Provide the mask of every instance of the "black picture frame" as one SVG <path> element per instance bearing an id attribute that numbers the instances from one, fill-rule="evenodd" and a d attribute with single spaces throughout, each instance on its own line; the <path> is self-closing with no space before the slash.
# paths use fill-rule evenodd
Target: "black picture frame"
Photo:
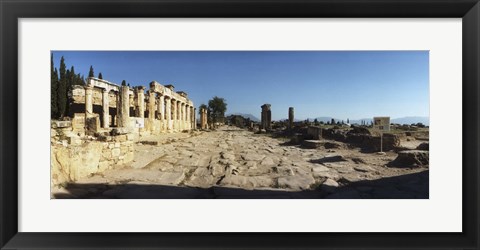
<path id="1" fill-rule="evenodd" d="M 247 0 L 152 0 L 137 1 L 133 0 L 112 1 L 68 0 L 64 1 L 52 0 L 0 0 L 1 32 L 0 136 L 1 142 L 0 149 L 0 249 L 183 249 L 291 249 L 296 248 L 333 249 L 337 248 L 370 249 L 374 248 L 387 249 L 441 249 L 479 249 L 479 171 L 478 167 L 479 123 L 480 15 L 480 5 L 477 0 L 369 0 L 365 1 L 353 0 L 261 0 L 257 1 Z M 193 17 L 251 17 L 270 18 L 275 17 L 324 18 L 328 17 L 411 18 L 417 17 L 462 18 L 463 60 L 462 104 L 463 126 L 462 134 L 463 152 L 462 156 L 463 178 L 463 233 L 24 233 L 18 232 L 18 145 L 18 81 L 18 18 L 53 18 L 57 17 L 83 18 L 106 18 Z"/>

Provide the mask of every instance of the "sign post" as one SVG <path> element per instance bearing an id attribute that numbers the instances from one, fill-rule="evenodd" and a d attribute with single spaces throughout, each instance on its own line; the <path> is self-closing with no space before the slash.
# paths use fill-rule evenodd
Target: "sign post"
<path id="1" fill-rule="evenodd" d="M 380 133 L 380 153 L 383 153 L 383 133 L 386 131 L 390 131 L 390 117 L 374 117 L 373 120 L 373 127 L 374 129 L 379 131 Z"/>

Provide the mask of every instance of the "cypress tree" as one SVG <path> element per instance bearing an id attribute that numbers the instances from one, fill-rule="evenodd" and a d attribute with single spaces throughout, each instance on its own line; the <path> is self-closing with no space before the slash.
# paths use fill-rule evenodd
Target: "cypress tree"
<path id="1" fill-rule="evenodd" d="M 58 69 L 54 68 L 53 56 L 53 52 L 51 55 L 51 118 L 56 118 L 56 116 L 58 112 L 57 101 L 58 81 L 58 75 L 57 70 Z"/>
<path id="2" fill-rule="evenodd" d="M 86 85 L 86 84 L 85 80 L 84 75 L 82 75 L 80 80 L 82 84 L 80 85 Z"/>
<path id="3" fill-rule="evenodd" d="M 103 79 L 103 76 L 101 72 L 100 72 L 98 76 L 99 79 Z"/>
<path id="4" fill-rule="evenodd" d="M 75 80 L 75 84 L 73 85 L 84 85 L 83 80 L 83 76 L 80 75 L 80 73 L 78 73 Z"/>
<path id="5" fill-rule="evenodd" d="M 71 66 L 71 68 L 69 72 L 67 69 L 68 74 L 67 75 L 67 82 L 66 101 L 67 99 L 65 110 L 66 113 L 64 114 L 70 114 L 70 107 L 73 101 L 73 93 L 72 95 L 73 85 L 77 84 L 76 83 L 76 79 L 77 75 L 75 73 L 74 66 Z"/>
<path id="6" fill-rule="evenodd" d="M 123 79 L 121 85 L 124 86 L 126 86 L 126 81 L 124 80 Z"/>
<path id="7" fill-rule="evenodd" d="M 67 98 L 67 82 L 66 67 L 64 57 L 62 56 L 60 64 L 60 77 L 59 82 L 57 99 L 58 107 L 58 116 L 59 118 L 63 118 L 65 114 L 66 108 Z"/>
<path id="8" fill-rule="evenodd" d="M 91 64 L 88 77 L 94 77 L 94 71 L 92 66 Z"/>

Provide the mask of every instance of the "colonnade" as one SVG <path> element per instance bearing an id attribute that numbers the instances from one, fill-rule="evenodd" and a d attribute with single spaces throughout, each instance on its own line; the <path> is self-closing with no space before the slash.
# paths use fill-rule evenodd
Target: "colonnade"
<path id="1" fill-rule="evenodd" d="M 164 86 L 154 81 L 150 83 L 150 90 L 148 90 L 149 97 L 148 102 L 149 124 L 152 124 L 151 130 L 159 130 L 162 132 L 169 132 L 195 129 L 195 110 L 192 101 L 187 98 L 187 94 L 184 91 L 174 92 L 174 85 L 168 85 Z M 161 126 L 158 129 L 155 125 Z"/>
<path id="2" fill-rule="evenodd" d="M 119 86 L 100 79 L 92 78 L 88 78 L 85 88 L 85 115 L 86 119 L 96 116 L 93 112 L 93 87 L 102 89 L 102 128 L 109 128 L 110 115 L 109 112 L 109 95 L 112 90 L 115 93 L 117 98 L 116 102 L 117 114 L 117 127 L 127 127 L 129 122 L 130 112 L 130 96 L 135 95 L 133 104 L 135 112 L 134 117 L 147 119 L 145 129 L 149 131 L 166 132 L 175 132 L 194 129 L 196 124 L 195 115 L 195 109 L 192 101 L 187 98 L 187 94 L 183 91 L 173 92 L 173 85 L 168 85 L 164 86 L 154 81 L 150 83 L 150 88 L 147 92 L 147 96 L 145 96 L 145 87 L 141 86 L 137 86 L 133 90 L 128 86 Z M 144 116 L 147 112 L 147 117 Z"/>

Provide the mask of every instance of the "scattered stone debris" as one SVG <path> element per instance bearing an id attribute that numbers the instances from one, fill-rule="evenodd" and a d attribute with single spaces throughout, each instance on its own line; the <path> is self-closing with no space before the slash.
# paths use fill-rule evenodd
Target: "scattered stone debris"
<path id="1" fill-rule="evenodd" d="M 407 151 L 402 151 L 398 152 L 398 155 L 396 159 L 389 164 L 389 166 L 398 167 L 428 167 L 429 163 L 429 151 L 421 150 L 405 150 Z"/>

